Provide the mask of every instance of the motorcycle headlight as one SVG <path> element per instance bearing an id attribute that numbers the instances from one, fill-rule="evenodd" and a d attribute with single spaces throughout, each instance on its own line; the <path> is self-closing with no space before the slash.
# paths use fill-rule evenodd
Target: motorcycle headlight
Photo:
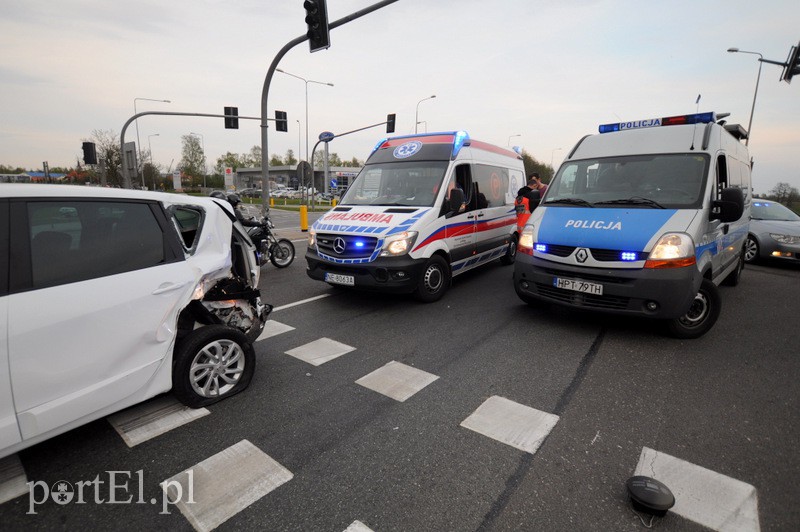
<path id="1" fill-rule="evenodd" d="M 791 245 L 800 243 L 800 236 L 789 235 L 781 234 L 776 234 L 770 233 L 770 236 L 779 243 Z"/>
<path id="2" fill-rule="evenodd" d="M 405 231 L 389 237 L 384 241 L 381 256 L 398 256 L 408 253 L 411 249 L 418 234 L 416 231 Z"/>

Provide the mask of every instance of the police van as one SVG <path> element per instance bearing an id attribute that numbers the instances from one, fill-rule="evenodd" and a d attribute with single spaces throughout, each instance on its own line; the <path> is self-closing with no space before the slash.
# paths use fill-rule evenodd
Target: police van
<path id="1" fill-rule="evenodd" d="M 748 231 L 752 195 L 749 153 L 742 141 L 748 134 L 741 126 L 724 124 L 727 114 L 702 113 L 602 125 L 598 134 L 585 136 L 571 150 L 521 234 L 513 280 L 517 296 L 531 304 L 542 301 L 617 314 L 642 316 L 665 320 L 669 333 L 678 338 L 697 338 L 711 329 L 719 316 L 721 305 L 718 284 L 737 285 L 744 265 L 744 245 Z"/>
<path id="2" fill-rule="evenodd" d="M 524 168 L 521 156 L 516 152 L 473 139 L 464 131 L 456 131 L 387 138 L 379 142 L 337 206 L 316 221 L 309 232 L 309 247 L 306 255 L 308 276 L 334 285 L 391 292 L 415 293 L 420 300 L 427 302 L 439 300 L 448 288 L 452 277 L 496 259 L 508 264 L 513 263 L 516 253 L 514 201 L 517 189 L 524 183 Z"/>

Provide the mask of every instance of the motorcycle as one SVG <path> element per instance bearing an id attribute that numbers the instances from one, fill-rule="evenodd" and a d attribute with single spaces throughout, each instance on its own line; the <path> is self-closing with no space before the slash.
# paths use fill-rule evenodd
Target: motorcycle
<path id="1" fill-rule="evenodd" d="M 268 261 L 278 268 L 284 268 L 289 266 L 293 262 L 295 255 L 295 249 L 293 244 L 288 239 L 282 238 L 278 239 L 273 232 L 274 226 L 268 218 L 264 218 L 260 225 L 249 227 L 247 231 L 251 239 L 256 245 L 258 252 L 258 258 L 259 266 L 264 266 Z"/>

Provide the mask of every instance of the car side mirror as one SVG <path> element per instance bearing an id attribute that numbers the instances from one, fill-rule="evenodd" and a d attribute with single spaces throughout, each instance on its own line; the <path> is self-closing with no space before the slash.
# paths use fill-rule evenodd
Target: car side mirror
<path id="1" fill-rule="evenodd" d="M 728 223 L 736 221 L 740 219 L 744 211 L 744 195 L 741 189 L 732 187 L 721 190 L 720 199 L 713 202 L 712 207 L 711 220 L 717 219 L 724 223 Z"/>
<path id="2" fill-rule="evenodd" d="M 531 213 L 540 204 L 541 198 L 541 194 L 539 190 L 531 190 L 526 196 L 528 200 L 529 210 Z"/>

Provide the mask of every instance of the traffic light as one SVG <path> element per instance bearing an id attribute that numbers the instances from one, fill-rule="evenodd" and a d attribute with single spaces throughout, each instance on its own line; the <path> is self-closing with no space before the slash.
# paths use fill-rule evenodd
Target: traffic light
<path id="1" fill-rule="evenodd" d="M 96 149 L 95 143 L 91 142 L 82 142 L 83 157 L 85 164 L 92 165 L 97 164 Z"/>
<path id="2" fill-rule="evenodd" d="M 330 43 L 328 22 L 326 4 L 326 0 L 305 0 L 303 4 L 306 12 L 305 21 L 308 27 L 307 35 L 309 42 L 310 52 L 326 49 L 330 47 Z"/>
<path id="3" fill-rule="evenodd" d="M 283 132 L 288 132 L 288 121 L 286 112 L 276 110 L 275 113 L 276 127 L 276 131 Z"/>
<path id="4" fill-rule="evenodd" d="M 394 114 L 388 114 L 387 117 L 386 129 L 386 133 L 394 133 L 395 131 L 395 127 L 396 115 Z"/>
<path id="5" fill-rule="evenodd" d="M 787 64 L 784 69 L 781 80 L 790 83 L 793 76 L 800 75 L 800 41 L 797 46 L 792 46 L 787 60 Z"/>
<path id="6" fill-rule="evenodd" d="M 238 129 L 238 107 L 224 107 L 224 114 L 225 116 L 224 121 L 226 129 Z"/>

